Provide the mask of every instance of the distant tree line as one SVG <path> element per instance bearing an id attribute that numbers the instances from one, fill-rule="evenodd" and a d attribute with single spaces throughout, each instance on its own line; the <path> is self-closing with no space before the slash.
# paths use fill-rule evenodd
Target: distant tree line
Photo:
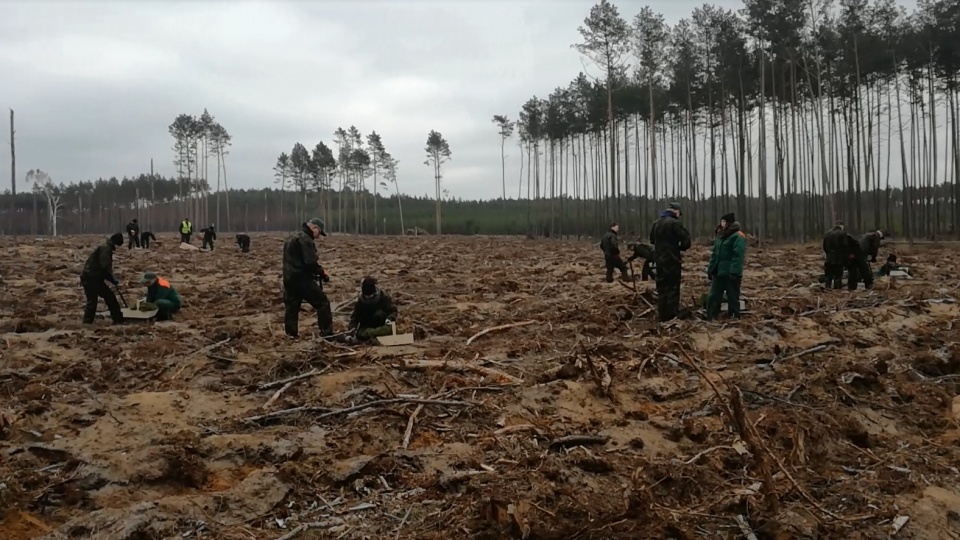
<path id="1" fill-rule="evenodd" d="M 521 158 L 516 196 L 526 197 L 531 228 L 547 215 L 555 232 L 571 213 L 591 213 L 598 229 L 611 220 L 652 219 L 664 198 L 689 200 L 687 215 L 696 231 L 709 230 L 719 214 L 735 210 L 743 224 L 766 237 L 800 240 L 818 236 L 832 221 L 842 219 L 856 229 L 890 228 L 918 238 L 960 232 L 960 122 L 958 116 L 960 77 L 960 1 L 921 0 L 911 14 L 893 0 L 804 0 L 790 1 L 746 0 L 740 12 L 705 4 L 670 28 L 662 16 L 646 6 L 628 22 L 609 0 L 599 0 L 579 29 L 583 41 L 572 46 L 599 69 L 593 76 L 583 73 L 545 98 L 533 97 L 524 104 L 515 123 L 505 115 L 494 115 L 502 149 L 516 129 Z M 502 167 L 502 197 L 507 198 L 507 170 Z M 560 206 L 566 196 L 574 203 Z"/>
<path id="2" fill-rule="evenodd" d="M 222 232 L 292 231 L 297 229 L 305 216 L 319 215 L 325 219 L 331 232 L 354 233 L 356 221 L 353 207 L 378 208 L 378 214 L 363 213 L 359 216 L 361 233 L 373 233 L 375 221 L 377 233 L 396 234 L 417 229 L 436 234 L 436 198 L 403 195 L 375 196 L 366 191 L 358 193 L 350 189 L 308 191 L 304 201 L 274 187 L 254 190 L 226 190 L 220 195 L 230 200 L 233 210 L 228 221 L 216 224 Z M 138 218 L 143 228 L 159 234 L 174 233 L 181 219 L 188 217 L 197 224 L 207 224 L 197 215 L 184 210 L 184 192 L 179 179 L 143 174 L 135 178 L 100 180 L 58 185 L 56 205 L 60 208 L 57 226 L 58 234 L 107 234 L 119 231 L 131 219 Z M 596 213 L 597 205 L 586 205 L 570 197 L 538 200 L 544 208 L 565 208 L 563 214 L 544 212 L 531 215 L 529 201 L 518 199 L 474 201 L 444 198 L 443 234 L 523 235 L 532 234 L 547 237 L 593 237 L 602 233 L 606 225 Z M 32 235 L 52 235 L 49 205 L 43 191 L 38 189 L 31 193 L 20 193 L 14 197 L 8 191 L 0 196 L 0 226 L 3 234 Z M 623 231 L 628 234 L 646 235 L 654 216 L 641 216 L 635 208 L 661 209 L 675 199 L 685 207 L 684 218 L 696 236 L 712 235 L 713 221 L 690 219 L 698 203 L 682 197 L 666 197 L 656 200 L 631 195 L 620 199 L 624 207 Z M 889 203 L 881 208 L 880 223 L 891 223 L 890 232 L 901 236 L 905 232 L 896 216 L 902 215 L 903 191 L 897 187 L 879 194 Z M 949 222 L 951 186 L 942 185 L 932 189 L 918 188 L 917 196 L 941 203 L 930 206 L 938 210 L 940 221 Z M 822 200 L 818 196 L 788 195 L 781 199 L 768 198 L 766 206 L 774 215 L 800 205 L 821 206 Z M 757 197 L 745 197 L 745 207 L 750 214 L 757 215 L 762 205 Z M 781 230 L 777 219 L 769 237 L 789 239 L 788 230 Z M 873 209 L 863 208 L 866 222 L 874 223 Z M 861 195 L 869 200 L 875 193 L 865 190 Z M 207 208 L 208 200 L 201 200 L 198 208 Z M 151 193 L 146 201 L 137 193 Z M 749 223 L 744 222 L 747 232 L 754 233 Z M 712 198 L 699 203 L 713 206 Z"/>

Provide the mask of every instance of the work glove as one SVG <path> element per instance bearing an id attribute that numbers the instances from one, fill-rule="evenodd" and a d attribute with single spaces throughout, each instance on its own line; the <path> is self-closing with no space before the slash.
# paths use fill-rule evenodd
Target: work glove
<path id="1" fill-rule="evenodd" d="M 115 276 L 109 276 L 107 279 L 108 282 L 115 286 L 119 286 L 119 282 Z"/>
<path id="2" fill-rule="evenodd" d="M 389 325 L 393 324 L 394 321 L 392 319 L 388 318 L 385 321 L 385 325 Z"/>
<path id="3" fill-rule="evenodd" d="M 330 282 L 330 278 L 329 275 L 324 272 L 323 272 L 321 276 L 321 278 L 324 283 L 328 283 Z"/>

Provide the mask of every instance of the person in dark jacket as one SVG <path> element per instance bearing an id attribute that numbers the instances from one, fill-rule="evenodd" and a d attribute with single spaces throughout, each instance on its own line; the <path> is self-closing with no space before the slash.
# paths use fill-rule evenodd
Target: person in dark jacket
<path id="1" fill-rule="evenodd" d="M 863 235 L 860 241 L 860 245 L 862 250 L 869 259 L 870 264 L 871 263 L 877 262 L 877 256 L 881 242 L 886 236 L 882 230 L 878 230 Z"/>
<path id="2" fill-rule="evenodd" d="M 82 320 L 83 324 L 92 324 L 95 318 L 98 301 L 101 297 L 107 306 L 114 324 L 120 324 L 124 321 L 120 305 L 115 294 L 106 283 L 107 282 L 117 287 L 118 281 L 113 273 L 113 252 L 124 243 L 124 235 L 118 232 L 114 234 L 103 244 L 97 247 L 87 259 L 80 275 L 80 280 L 85 296 L 84 314 Z"/>
<path id="3" fill-rule="evenodd" d="M 679 311 L 681 282 L 682 276 L 681 253 L 689 249 L 691 245 L 690 234 L 679 220 L 682 213 L 678 203 L 670 203 L 653 225 L 650 234 L 650 242 L 654 247 L 656 267 L 656 283 L 658 295 L 658 318 L 661 322 L 671 320 L 677 317 Z"/>
<path id="4" fill-rule="evenodd" d="M 216 235 L 215 228 L 214 224 L 210 224 L 209 227 L 205 228 L 200 231 L 202 235 L 202 245 L 201 249 L 208 249 L 212 251 L 214 248 L 214 242 L 216 239 Z"/>
<path id="5" fill-rule="evenodd" d="M 171 320 L 173 314 L 179 311 L 181 307 L 181 299 L 178 293 L 167 280 L 153 272 L 145 272 L 141 279 L 141 283 L 147 287 L 146 302 L 156 305 L 158 309 L 157 320 L 162 321 Z"/>
<path id="6" fill-rule="evenodd" d="M 636 243 L 627 246 L 633 250 L 633 254 L 627 260 L 628 264 L 639 258 L 645 259 L 642 269 L 641 276 L 642 281 L 646 281 L 649 279 L 655 279 L 656 275 L 656 268 L 654 248 L 648 244 Z"/>
<path id="7" fill-rule="evenodd" d="M 602 238 L 600 243 L 600 247 L 603 252 L 604 256 L 606 271 L 606 282 L 613 283 L 613 277 L 614 269 L 619 270 L 621 279 L 625 279 L 627 275 L 627 267 L 620 255 L 618 232 L 619 234 L 619 225 L 616 223 L 612 223 L 609 229 Z"/>
<path id="8" fill-rule="evenodd" d="M 835 289 L 842 289 L 843 273 L 844 269 L 851 254 L 849 250 L 849 242 L 846 240 L 848 235 L 844 229 L 844 223 L 838 222 L 823 236 L 822 248 L 825 255 L 824 270 L 826 286 Z"/>
<path id="9" fill-rule="evenodd" d="M 189 244 L 191 240 L 191 236 L 193 232 L 193 225 L 188 218 L 184 218 L 179 227 L 180 237 L 181 243 L 185 243 Z"/>
<path id="10" fill-rule="evenodd" d="M 859 283 L 863 281 L 866 289 L 872 288 L 874 280 L 872 271 L 869 264 L 867 255 L 863 249 L 861 243 L 849 233 L 845 233 L 844 239 L 846 246 L 847 258 L 845 264 L 848 275 L 848 290 L 852 291 L 857 290 Z"/>
<path id="11" fill-rule="evenodd" d="M 156 238 L 152 232 L 148 231 L 141 232 L 140 239 L 141 246 L 145 249 L 149 249 L 150 243 L 156 241 Z"/>
<path id="12" fill-rule="evenodd" d="M 283 278 L 285 311 L 284 316 L 284 328 L 288 336 L 295 337 L 299 336 L 298 319 L 301 305 L 305 300 L 317 310 L 318 326 L 323 337 L 333 336 L 333 320 L 331 307 L 328 299 L 323 290 L 321 283 L 329 282 L 329 277 L 319 263 L 315 239 L 326 235 L 323 222 L 319 217 L 302 224 L 301 230 L 287 239 L 283 249 Z"/>
<path id="13" fill-rule="evenodd" d="M 376 336 L 391 332 L 389 325 L 396 320 L 398 313 L 396 306 L 388 294 L 378 287 L 376 279 L 366 276 L 362 281 L 359 295 L 351 316 L 349 326 L 351 330 L 356 331 L 357 340 L 366 340 Z"/>
<path id="14" fill-rule="evenodd" d="M 135 244 L 137 248 L 141 247 L 140 238 L 140 227 L 137 219 L 131 219 L 133 220 L 126 225 L 126 231 L 129 239 L 128 244 L 128 249 L 133 249 Z"/>
<path id="15" fill-rule="evenodd" d="M 236 243 L 240 248 L 243 253 L 249 253 L 251 241 L 249 236 L 245 234 L 236 234 Z"/>
<path id="16" fill-rule="evenodd" d="M 728 306 L 728 312 L 731 317 L 740 318 L 740 294 L 747 244 L 745 235 L 741 230 L 740 224 L 735 221 L 735 214 L 730 213 L 723 216 L 720 221 L 719 232 L 716 236 L 710 260 L 707 269 L 707 273 L 712 283 L 708 297 L 706 315 L 708 320 L 714 319 L 719 315 L 724 293 L 726 293 Z"/>

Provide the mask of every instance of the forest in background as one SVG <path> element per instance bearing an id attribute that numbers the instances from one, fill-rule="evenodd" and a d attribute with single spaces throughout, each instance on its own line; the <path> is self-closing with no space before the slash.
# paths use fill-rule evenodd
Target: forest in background
<path id="1" fill-rule="evenodd" d="M 432 130 L 424 150 L 437 186 L 434 199 L 404 196 L 397 182 L 399 162 L 390 156 L 376 131 L 363 138 L 356 127 L 335 130 L 336 154 L 321 141 L 310 153 L 299 141 L 276 161 L 276 189 L 234 190 L 227 187 L 226 163 L 231 136 L 206 110 L 200 117 L 180 114 L 170 127 L 178 178 L 168 179 L 153 175 L 68 184 L 34 180 L 32 193 L 0 196 L 4 234 L 109 233 L 136 215 L 155 232 L 172 231 L 183 216 L 200 223 L 216 222 L 223 231 L 292 230 L 306 215 L 322 214 L 332 232 L 393 234 L 415 227 L 452 234 L 524 234 L 546 236 L 596 236 L 614 219 L 627 230 L 644 232 L 667 200 L 682 202 L 687 226 L 697 235 L 710 234 L 719 215 L 735 210 L 745 229 L 762 238 L 801 241 L 817 238 L 834 220 L 844 220 L 852 231 L 883 229 L 908 238 L 954 237 L 960 229 L 960 123 L 957 112 L 960 68 L 960 2 L 920 0 L 912 13 L 892 0 L 808 0 L 800 1 L 748 0 L 738 12 L 705 4 L 671 27 L 647 6 L 628 20 L 607 0 L 595 4 L 579 29 L 583 41 L 572 45 L 600 75 L 585 71 L 544 98 L 534 97 L 522 105 L 517 122 L 497 113 L 493 118 L 501 149 L 501 198 L 493 201 L 456 201 L 443 186 L 443 168 L 455 164 L 448 142 Z M 507 144 L 520 148 L 519 170 L 507 171 L 503 157 Z M 216 190 L 212 189 L 211 160 L 216 167 Z"/>

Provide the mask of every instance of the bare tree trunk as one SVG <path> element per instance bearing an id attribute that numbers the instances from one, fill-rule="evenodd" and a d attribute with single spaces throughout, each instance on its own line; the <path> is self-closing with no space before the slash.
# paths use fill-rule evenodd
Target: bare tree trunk
<path id="1" fill-rule="evenodd" d="M 16 240 L 16 231 L 13 229 L 14 225 L 14 217 L 16 210 L 16 166 L 15 143 L 14 110 L 10 108 L 10 140 L 11 162 L 11 204 L 9 220 L 9 226 L 15 242 Z"/>

